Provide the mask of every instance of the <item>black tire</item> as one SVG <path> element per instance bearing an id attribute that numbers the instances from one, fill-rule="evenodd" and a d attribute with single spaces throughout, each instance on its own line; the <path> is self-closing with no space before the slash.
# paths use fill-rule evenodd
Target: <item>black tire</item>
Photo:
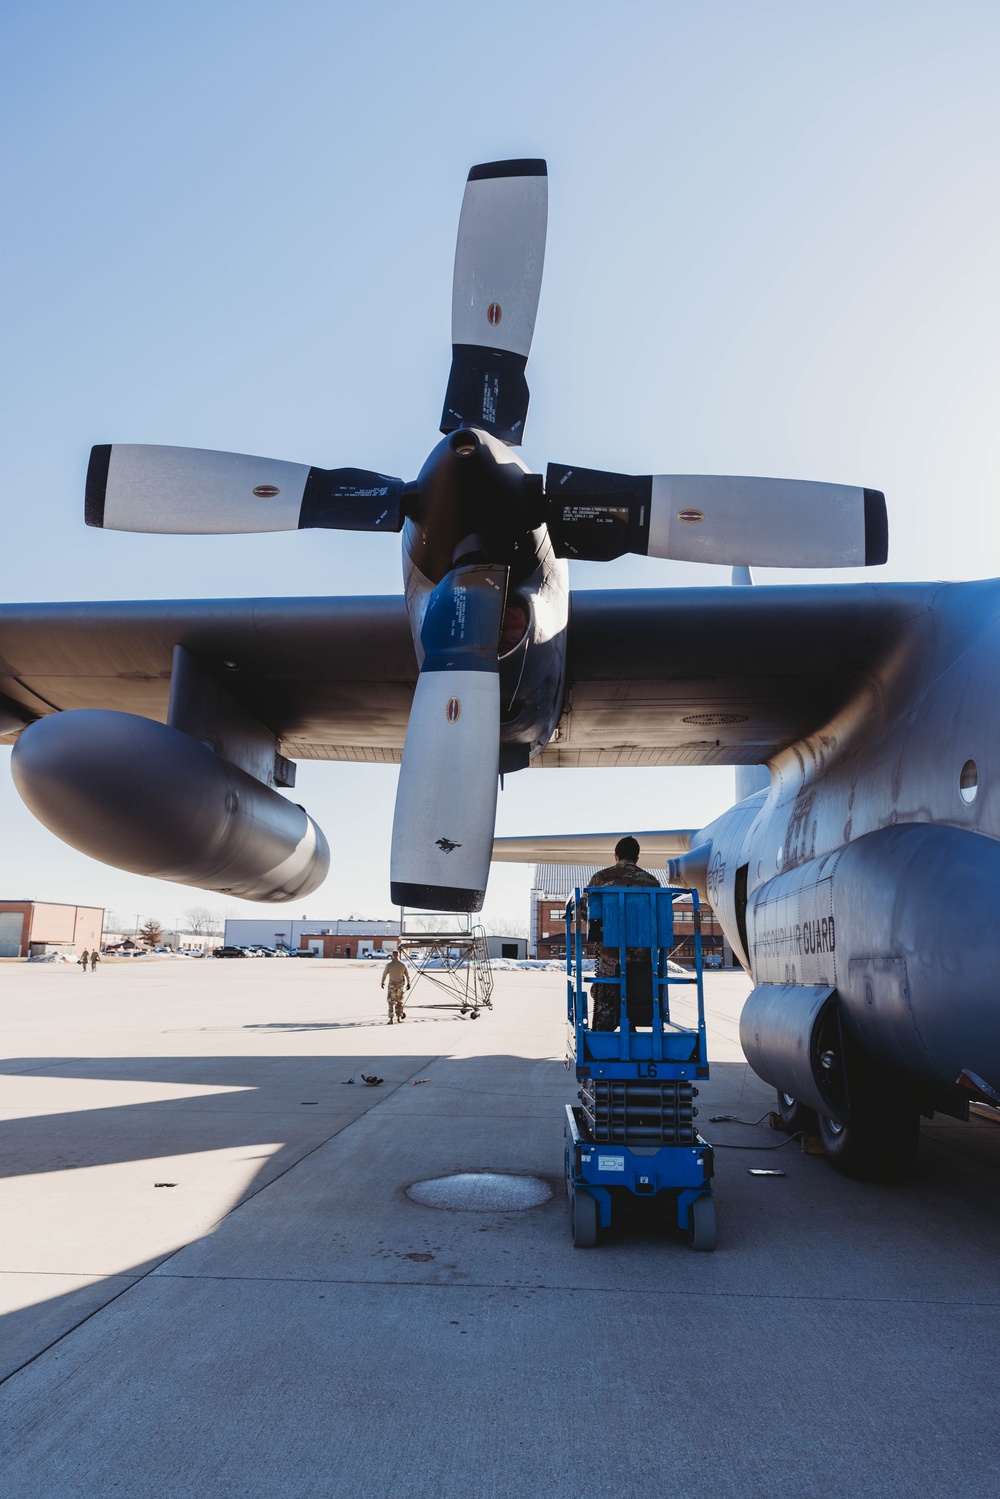
<path id="1" fill-rule="evenodd" d="M 716 1248 L 716 1215 L 713 1197 L 707 1194 L 697 1198 L 692 1205 L 690 1217 L 690 1243 L 693 1250 L 700 1251 L 710 1251 Z"/>
<path id="2" fill-rule="evenodd" d="M 595 1247 L 597 1243 L 599 1220 L 598 1205 L 595 1198 L 585 1189 L 574 1188 L 571 1198 L 571 1228 L 574 1247 L 581 1248 Z"/>
<path id="3" fill-rule="evenodd" d="M 866 1181 L 891 1181 L 903 1176 L 912 1165 L 919 1144 L 920 1116 L 918 1106 L 904 1095 L 889 1093 L 871 1097 L 852 1089 L 852 1107 L 850 1124 L 819 1116 L 819 1133 L 825 1154 L 835 1168 L 846 1176 Z"/>
<path id="4" fill-rule="evenodd" d="M 778 1112 L 782 1122 L 782 1127 L 791 1135 L 799 1133 L 811 1136 L 818 1134 L 818 1117 L 816 1112 L 806 1106 L 790 1095 L 777 1090 Z"/>

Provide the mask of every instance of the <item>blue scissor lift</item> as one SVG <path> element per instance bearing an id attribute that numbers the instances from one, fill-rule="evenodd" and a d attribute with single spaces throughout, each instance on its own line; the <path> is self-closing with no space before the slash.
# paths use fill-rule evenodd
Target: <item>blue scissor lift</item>
<path id="1" fill-rule="evenodd" d="M 566 1182 L 571 1205 L 573 1241 L 576 1247 L 594 1247 L 600 1229 L 610 1226 L 615 1204 L 630 1197 L 674 1201 L 678 1228 L 687 1233 L 694 1249 L 709 1250 L 715 1247 L 716 1229 L 712 1184 L 714 1153 L 695 1128 L 696 1079 L 708 1078 L 698 892 L 679 889 L 605 886 L 575 891 L 566 908 L 569 1054 L 580 1082 L 579 1105 L 566 1105 Z M 620 999 L 620 1026 L 614 1031 L 591 1029 L 582 971 L 585 918 L 605 949 L 618 949 L 618 977 L 594 980 Z M 668 957 L 674 946 L 673 903 L 680 894 L 694 897 L 695 973 L 670 973 Z M 671 1022 L 670 992 L 680 986 L 694 986 L 697 999 L 697 1026 L 690 1029 Z M 649 952 L 649 963 L 627 962 L 629 948 Z M 641 1028 L 630 1024 L 630 983 L 633 989 L 632 1008 Z"/>

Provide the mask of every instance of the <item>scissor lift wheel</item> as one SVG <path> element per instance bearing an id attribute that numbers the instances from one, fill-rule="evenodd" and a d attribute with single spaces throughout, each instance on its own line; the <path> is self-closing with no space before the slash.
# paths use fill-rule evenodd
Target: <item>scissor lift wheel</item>
<path id="1" fill-rule="evenodd" d="M 704 1195 L 697 1198 L 692 1205 L 690 1216 L 690 1242 L 693 1250 L 710 1251 L 716 1247 L 716 1214 L 714 1201 L 711 1196 Z"/>
<path id="2" fill-rule="evenodd" d="M 574 1188 L 571 1200 L 571 1222 L 574 1247 L 585 1248 L 595 1246 L 597 1242 L 598 1224 L 598 1206 L 594 1197 L 586 1189 Z"/>

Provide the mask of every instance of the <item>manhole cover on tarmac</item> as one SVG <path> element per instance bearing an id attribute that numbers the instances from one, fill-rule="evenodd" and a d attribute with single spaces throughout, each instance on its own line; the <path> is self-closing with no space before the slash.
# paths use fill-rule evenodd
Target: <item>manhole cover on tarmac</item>
<path id="1" fill-rule="evenodd" d="M 539 1206 L 551 1198 L 551 1189 L 543 1180 L 530 1176 L 515 1176 L 496 1173 L 464 1173 L 415 1183 L 407 1189 L 407 1196 L 416 1203 L 432 1208 L 468 1212 L 525 1210 Z"/>

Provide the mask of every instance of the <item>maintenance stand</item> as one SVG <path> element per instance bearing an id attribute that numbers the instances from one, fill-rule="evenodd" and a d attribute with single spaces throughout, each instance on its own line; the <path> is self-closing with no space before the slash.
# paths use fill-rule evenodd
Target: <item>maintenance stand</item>
<path id="1" fill-rule="evenodd" d="M 461 928 L 434 932 L 407 930 L 407 912 L 401 910 L 400 933 L 397 952 L 411 968 L 411 985 L 405 1008 L 456 1010 L 463 1019 L 478 1020 L 482 1009 L 492 1010 L 493 975 L 484 927 L 466 920 Z M 444 997 L 435 1002 L 416 1004 L 413 999 L 413 991 L 422 977 Z"/>
<path id="2" fill-rule="evenodd" d="M 568 1061 L 580 1082 L 579 1105 L 566 1105 L 566 1173 L 574 1246 L 584 1248 L 597 1244 L 599 1229 L 609 1227 L 616 1203 L 624 1207 L 630 1197 L 669 1201 L 677 1223 L 695 1250 L 715 1248 L 716 1226 L 712 1184 L 714 1152 L 695 1127 L 696 1080 L 709 1077 L 705 1028 L 699 900 L 696 890 L 608 886 L 576 890 L 566 909 L 569 1040 Z M 583 980 L 583 928 L 589 918 L 591 937 L 618 953 L 617 976 L 594 980 L 615 1003 L 620 996 L 620 1024 L 617 1031 L 591 1029 Z M 674 944 L 673 901 L 680 895 L 692 896 L 695 916 L 695 973 L 668 964 Z M 685 1027 L 671 1021 L 671 993 L 685 985 L 696 995 L 696 1024 Z M 684 995 L 674 993 L 678 1011 Z"/>

